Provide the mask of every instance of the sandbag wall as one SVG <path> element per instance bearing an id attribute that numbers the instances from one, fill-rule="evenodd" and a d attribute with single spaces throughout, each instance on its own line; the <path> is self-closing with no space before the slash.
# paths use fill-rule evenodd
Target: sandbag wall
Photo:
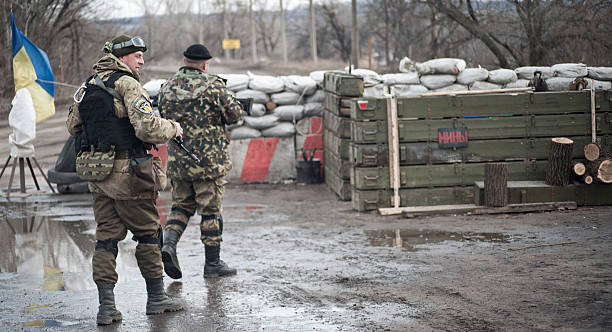
<path id="1" fill-rule="evenodd" d="M 343 73 L 333 72 L 327 72 L 324 76 L 324 83 L 325 95 L 323 116 L 324 130 L 324 140 L 325 162 L 324 173 L 326 185 L 342 200 L 351 200 L 352 194 L 352 187 L 350 181 L 350 177 L 352 168 L 352 164 L 349 159 L 349 149 L 351 141 L 351 130 L 350 107 L 352 98 L 362 96 L 364 89 L 364 82 L 362 77 Z"/>
<path id="2" fill-rule="evenodd" d="M 591 114 L 590 91 L 568 91 L 564 92 L 531 92 L 398 98 L 400 181 L 400 206 L 460 204 L 474 203 L 474 181 L 483 181 L 485 163 L 496 161 L 508 162 L 508 181 L 544 180 L 551 138 L 560 136 L 571 138 L 574 142 L 573 158 L 583 158 L 582 147 L 591 140 Z M 350 157 L 353 164 L 351 182 L 353 187 L 352 204 L 355 210 L 362 211 L 391 206 L 391 195 L 388 157 L 387 110 L 386 100 L 382 98 L 358 98 L 351 101 L 352 138 Z M 612 144 L 611 105 L 612 91 L 599 91 L 596 100 L 597 136 L 601 145 L 609 151 Z"/>

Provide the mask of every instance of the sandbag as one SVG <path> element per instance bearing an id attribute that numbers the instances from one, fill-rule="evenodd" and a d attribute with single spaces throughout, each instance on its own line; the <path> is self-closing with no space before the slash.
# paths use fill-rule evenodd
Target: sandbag
<path id="1" fill-rule="evenodd" d="M 488 82 L 503 85 L 503 84 L 507 84 L 515 81 L 518 79 L 517 75 L 514 70 L 507 69 L 501 68 L 502 69 L 498 69 L 490 71 L 489 72 L 489 76 L 487 80 Z"/>
<path id="2" fill-rule="evenodd" d="M 255 117 L 260 117 L 266 114 L 266 106 L 263 104 L 256 103 L 258 104 L 253 104 L 251 109 L 250 116 Z"/>
<path id="3" fill-rule="evenodd" d="M 437 89 L 430 91 L 431 92 L 448 92 L 465 91 L 469 91 L 468 86 L 463 85 L 459 84 L 454 84 Z"/>
<path id="4" fill-rule="evenodd" d="M 477 81 L 473 83 L 469 86 L 470 91 L 471 90 L 488 90 L 501 89 L 503 85 L 484 81 Z"/>
<path id="5" fill-rule="evenodd" d="M 575 78 L 563 77 L 553 77 L 546 80 L 545 80 L 549 91 L 568 91 L 569 89 L 569 84 L 574 81 Z"/>
<path id="6" fill-rule="evenodd" d="M 418 73 L 414 72 L 410 72 L 408 73 L 403 73 L 385 74 L 381 76 L 382 81 L 384 85 L 406 84 L 420 84 Z"/>
<path id="7" fill-rule="evenodd" d="M 303 102 L 303 98 L 299 98 L 301 97 L 299 93 L 288 91 L 284 91 L 286 92 L 275 93 L 271 95 L 271 99 L 275 104 L 280 105 L 294 105 L 299 103 L 297 102 Z"/>
<path id="8" fill-rule="evenodd" d="M 317 90 L 317 84 L 314 80 L 307 76 L 289 75 L 290 76 L 285 76 L 281 78 L 285 85 L 285 89 L 289 91 L 294 92 L 300 95 L 306 96 L 311 95 Z"/>
<path id="9" fill-rule="evenodd" d="M 591 78 L 598 80 L 605 81 L 612 81 L 612 67 L 587 67 L 588 77 Z"/>
<path id="10" fill-rule="evenodd" d="M 256 117 L 246 116 L 244 118 L 246 125 L 252 128 L 258 129 L 260 130 L 268 128 L 277 125 L 279 122 L 279 117 L 273 114 L 269 114 L 260 117 Z"/>
<path id="11" fill-rule="evenodd" d="M 245 89 L 245 90 L 238 91 L 236 94 L 236 98 L 253 98 L 253 103 L 259 103 L 264 104 L 270 101 L 270 97 L 264 92 L 256 90 L 249 89 Z"/>
<path id="12" fill-rule="evenodd" d="M 281 122 L 275 126 L 264 130 L 262 130 L 262 135 L 265 137 L 284 137 L 293 136 L 296 132 L 295 125 L 294 127 L 293 123 L 287 122 Z"/>
<path id="13" fill-rule="evenodd" d="M 588 82 L 593 85 L 596 90 L 612 90 L 612 82 L 608 81 L 595 80 L 589 79 Z"/>
<path id="14" fill-rule="evenodd" d="M 521 79 L 531 80 L 534 76 L 534 72 L 539 70 L 542 74 L 542 79 L 547 79 L 553 77 L 553 73 L 551 67 L 535 66 L 527 66 L 525 67 L 521 67 L 517 68 L 514 70 L 517 75 L 518 78 Z"/>
<path id="15" fill-rule="evenodd" d="M 477 81 L 487 81 L 489 74 L 488 70 L 481 68 L 467 68 L 457 76 L 457 83 L 465 85 L 469 85 Z"/>
<path id="16" fill-rule="evenodd" d="M 401 59 L 399 63 L 399 72 L 405 73 L 416 72 L 416 68 L 414 63 L 410 58 L 406 57 L 405 57 Z"/>
<path id="17" fill-rule="evenodd" d="M 315 93 L 310 96 L 308 96 L 305 98 L 305 102 L 308 103 L 321 103 L 323 102 L 325 98 L 325 94 L 323 90 L 319 89 L 315 91 Z"/>
<path id="18" fill-rule="evenodd" d="M 524 79 L 518 79 L 517 81 L 509 83 L 503 86 L 503 88 L 507 89 L 516 88 L 527 88 L 530 80 Z"/>
<path id="19" fill-rule="evenodd" d="M 587 76 L 588 74 L 587 65 L 580 63 L 563 63 L 561 64 L 556 64 L 551 67 L 554 76 L 559 77 L 567 77 L 574 78 Z"/>
<path id="20" fill-rule="evenodd" d="M 323 110 L 323 106 L 322 103 L 306 103 L 304 106 L 304 116 L 307 117 L 317 116 L 321 115 Z"/>
<path id="21" fill-rule="evenodd" d="M 416 63 L 415 66 L 419 74 L 423 75 L 432 74 L 451 74 L 456 75 L 464 71 L 466 67 L 466 63 L 463 59 L 449 58 L 440 58 L 427 61 L 423 63 Z"/>
<path id="22" fill-rule="evenodd" d="M 424 75 L 420 77 L 421 84 L 431 90 L 441 88 L 453 84 L 456 80 L 456 75 Z"/>
<path id="23" fill-rule="evenodd" d="M 226 128 L 231 130 L 232 129 L 243 126 L 244 124 L 244 119 L 242 119 L 237 122 L 233 124 L 226 125 Z"/>
<path id="24" fill-rule="evenodd" d="M 298 121 L 304 117 L 304 105 L 284 105 L 276 107 L 273 111 L 273 114 L 278 117 L 282 121 Z"/>
<path id="25" fill-rule="evenodd" d="M 352 75 L 361 76 L 364 80 L 364 84 L 378 84 L 382 82 L 382 79 L 379 74 L 374 71 L 367 69 L 361 69 L 357 68 L 359 69 L 353 69 L 351 72 Z"/>
<path id="26" fill-rule="evenodd" d="M 244 74 L 219 74 L 220 77 L 226 80 L 226 86 L 229 90 L 234 91 L 238 91 L 242 90 L 247 89 L 250 79 L 248 75 Z"/>
<path id="27" fill-rule="evenodd" d="M 386 92 L 386 88 L 384 84 L 377 84 L 377 85 L 364 88 L 364 90 L 363 97 L 367 97 L 378 98 L 383 97 Z"/>
<path id="28" fill-rule="evenodd" d="M 324 77 L 324 73 L 329 72 L 344 72 L 340 70 L 316 70 L 318 71 L 314 71 L 309 74 L 309 77 L 313 80 L 319 85 L 322 86 L 323 84 Z"/>
<path id="29" fill-rule="evenodd" d="M 274 93 L 283 91 L 285 87 L 283 80 L 279 78 L 273 76 L 265 75 L 252 75 L 248 87 L 251 89 L 261 91 L 267 93 Z"/>
<path id="30" fill-rule="evenodd" d="M 247 139 L 254 138 L 258 138 L 262 136 L 262 134 L 259 130 L 252 128 L 244 126 L 236 128 L 235 128 L 231 130 L 230 135 L 230 139 L 232 140 Z"/>
<path id="31" fill-rule="evenodd" d="M 408 97 L 417 96 L 423 93 L 425 93 L 429 91 L 425 86 L 421 85 L 395 85 L 391 87 L 390 88 L 391 93 L 398 97 Z"/>

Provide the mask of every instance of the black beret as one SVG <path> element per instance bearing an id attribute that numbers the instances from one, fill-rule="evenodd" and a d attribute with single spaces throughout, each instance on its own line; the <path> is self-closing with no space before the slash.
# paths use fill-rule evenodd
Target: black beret
<path id="1" fill-rule="evenodd" d="M 190 46 L 189 46 L 183 54 L 186 58 L 193 60 L 208 60 L 212 58 L 212 57 L 209 51 L 204 45 L 200 44 L 194 44 Z"/>

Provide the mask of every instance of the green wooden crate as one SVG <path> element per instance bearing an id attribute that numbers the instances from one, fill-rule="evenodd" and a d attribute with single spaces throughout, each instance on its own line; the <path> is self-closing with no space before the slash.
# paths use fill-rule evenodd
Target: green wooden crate
<path id="1" fill-rule="evenodd" d="M 589 185 L 583 184 L 573 184 L 566 186 L 552 186 L 548 185 L 543 181 L 508 181 L 508 204 L 550 202 L 575 201 L 579 206 L 608 205 L 612 204 L 612 185 L 606 184 L 593 184 Z M 484 181 L 475 181 L 474 203 L 478 205 L 484 205 Z"/>
<path id="2" fill-rule="evenodd" d="M 352 192 L 352 187 L 350 184 L 350 180 L 345 180 L 341 178 L 331 170 L 327 166 L 326 162 L 324 169 L 324 174 L 325 182 L 332 192 L 333 192 L 338 196 L 340 200 L 346 201 L 351 200 Z"/>
<path id="3" fill-rule="evenodd" d="M 354 97 L 362 96 L 364 89 L 364 83 L 363 78 L 359 76 L 342 73 L 330 72 L 326 72 L 324 75 L 324 89 L 337 95 L 343 96 Z"/>
<path id="4" fill-rule="evenodd" d="M 400 142 L 438 141 L 438 128 L 447 128 L 467 127 L 469 140 L 491 139 L 549 137 L 562 136 L 591 136 L 591 125 L 590 114 L 569 114 L 567 115 L 513 116 L 506 117 L 472 118 L 427 120 L 409 120 L 403 119 L 398 121 L 398 138 Z M 388 141 L 387 121 L 352 121 L 351 126 L 351 138 L 354 143 L 384 143 Z M 599 113 L 596 117 L 596 123 L 597 135 L 607 135 L 612 133 L 612 113 Z"/>
<path id="5" fill-rule="evenodd" d="M 487 163 L 479 163 L 461 164 L 458 163 L 454 164 L 423 165 L 405 166 L 400 166 L 400 188 L 437 187 L 463 185 L 472 185 L 476 181 L 484 180 L 484 165 Z M 380 167 L 356 167 L 352 168 L 351 179 L 351 185 L 358 190 L 386 189 L 391 188 L 390 183 L 389 171 L 388 167 L 378 166 Z M 545 176 L 547 161 L 517 161 L 515 162 L 508 162 L 508 180 L 543 180 Z"/>
<path id="6" fill-rule="evenodd" d="M 331 113 L 333 112 L 323 111 L 323 117 L 324 127 L 333 133 L 337 136 L 341 138 L 351 138 L 351 124 L 352 120 L 349 118 L 337 116 L 338 115 Z"/>
<path id="7" fill-rule="evenodd" d="M 411 189 L 403 189 L 399 190 L 400 202 L 400 207 L 413 206 L 445 205 L 458 204 L 471 204 L 474 200 L 474 191 L 473 186 L 469 186 L 463 187 L 458 186 L 454 187 L 423 188 Z M 354 190 L 352 196 L 352 206 L 354 210 L 361 211 L 376 210 L 374 209 L 392 207 L 391 200 L 393 196 L 393 190 Z"/>
<path id="8" fill-rule="evenodd" d="M 599 111 L 604 112 L 611 112 L 612 110 L 612 91 L 597 91 L 596 94 L 596 111 L 599 112 Z"/>
<path id="9" fill-rule="evenodd" d="M 325 150 L 324 158 L 325 162 L 325 166 L 327 167 L 329 171 L 335 174 L 344 180 L 350 180 L 350 176 L 351 172 L 352 164 L 349 160 L 345 160 L 327 150 Z"/>
<path id="10" fill-rule="evenodd" d="M 332 132 L 328 130 L 324 130 L 323 140 L 324 146 L 324 150 L 329 151 L 338 156 L 342 159 L 347 160 L 349 159 L 349 153 L 350 139 L 341 138 L 337 136 Z"/>
<path id="11" fill-rule="evenodd" d="M 421 97 L 412 97 L 398 98 L 397 106 L 398 118 L 410 118 L 431 119 L 463 117 L 513 115 L 544 115 L 578 113 L 590 112 L 590 91 L 565 91 L 563 92 L 543 92 L 539 93 L 527 92 L 472 95 L 456 95 Z M 387 120 L 387 101 L 383 98 L 356 98 L 351 105 L 351 118 L 358 120 Z M 367 107 L 362 106 L 367 103 Z"/>
<path id="12" fill-rule="evenodd" d="M 400 165 L 407 165 L 451 163 L 480 162 L 527 160 L 535 159 L 540 160 L 547 160 L 550 147 L 550 138 L 536 138 L 534 139 L 510 139 L 488 140 L 476 140 L 470 141 L 467 147 L 451 149 L 440 148 L 437 142 L 409 143 L 399 143 L 399 159 Z M 387 143 L 371 144 L 357 144 L 351 143 L 349 154 L 349 160 L 357 167 L 388 166 L 388 147 Z M 568 137 L 574 141 L 573 158 L 584 158 L 583 146 L 591 142 L 590 136 Z"/>
<path id="13" fill-rule="evenodd" d="M 332 93 L 326 92 L 325 94 L 323 106 L 326 110 L 338 116 L 343 117 L 350 117 L 350 105 L 351 97 L 344 97 L 336 95 Z"/>

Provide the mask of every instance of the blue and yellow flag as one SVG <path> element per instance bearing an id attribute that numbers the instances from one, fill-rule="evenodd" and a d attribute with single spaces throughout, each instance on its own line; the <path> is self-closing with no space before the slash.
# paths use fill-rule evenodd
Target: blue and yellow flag
<path id="1" fill-rule="evenodd" d="M 36 113 L 36 124 L 50 117 L 55 113 L 54 98 L 54 78 L 47 54 L 30 41 L 17 27 L 15 23 L 13 13 L 10 14 L 12 33 L 12 50 L 15 92 L 25 87 L 30 92 Z"/>

